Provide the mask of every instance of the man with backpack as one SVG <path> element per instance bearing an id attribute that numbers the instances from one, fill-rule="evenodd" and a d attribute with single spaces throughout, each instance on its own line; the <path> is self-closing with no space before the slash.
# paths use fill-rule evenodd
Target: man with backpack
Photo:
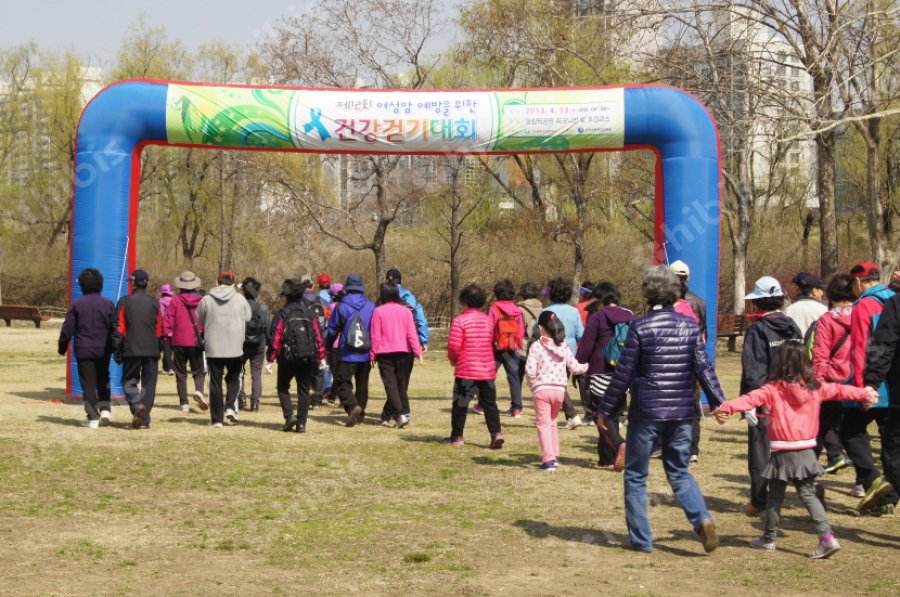
<path id="1" fill-rule="evenodd" d="M 252 277 L 248 277 L 239 285 L 251 309 L 251 319 L 246 325 L 241 368 L 241 382 L 238 397 L 238 403 L 240 410 L 244 410 L 246 406 L 245 366 L 249 360 L 251 370 L 251 385 L 250 412 L 258 412 L 259 406 L 262 391 L 262 371 L 265 358 L 265 352 L 270 315 L 266 305 L 257 300 L 262 286 L 259 281 Z"/>
<path id="2" fill-rule="evenodd" d="M 282 431 L 305 432 L 310 404 L 310 391 L 315 373 L 326 369 L 326 352 L 316 312 L 312 310 L 304 299 L 304 291 L 310 286 L 297 278 L 284 280 L 281 293 L 287 302 L 276 314 L 270 326 L 270 343 L 267 359 L 270 363 L 278 361 L 277 390 L 285 421 Z M 298 406 L 295 415 L 290 394 L 290 386 L 292 379 L 297 384 Z"/>
<path id="3" fill-rule="evenodd" d="M 236 292 L 234 274 L 227 272 L 221 272 L 218 278 L 218 284 L 201 300 L 197 309 L 197 317 L 199 324 L 203 326 L 204 342 L 209 374 L 209 402 L 212 428 L 221 428 L 226 421 L 230 424 L 237 424 L 237 398 L 240 387 L 241 368 L 246 327 L 252 316 L 250 306 L 244 297 Z M 227 394 L 223 394 L 222 382 L 224 373 Z"/>
<path id="4" fill-rule="evenodd" d="M 493 339 L 495 370 L 502 365 L 505 371 L 510 391 L 511 405 L 506 414 L 514 418 L 521 418 L 523 408 L 522 401 L 519 352 L 524 344 L 525 328 L 522 310 L 513 300 L 515 296 L 515 288 L 508 278 L 496 283 L 493 289 L 495 300 L 488 311 L 493 331 Z"/>
<path id="5" fill-rule="evenodd" d="M 846 401 L 840 429 L 841 441 L 856 470 L 857 479 L 865 492 L 857 507 L 859 513 L 871 513 L 877 515 L 892 513 L 898 500 L 896 489 L 882 474 L 873 460 L 870 439 L 867 428 L 873 421 L 877 424 L 880 435 L 884 435 L 884 426 L 888 416 L 890 398 L 887 384 L 882 381 L 878 386 L 879 400 L 869 410 L 863 410 Z M 881 271 L 875 263 L 863 262 L 853 266 L 849 273 L 852 280 L 852 290 L 857 299 L 851 312 L 850 357 L 853 386 L 864 387 L 866 356 L 872 334 L 878 325 L 886 302 L 896 294 L 880 282 Z"/>
<path id="6" fill-rule="evenodd" d="M 332 312 L 327 328 L 326 339 L 327 346 L 332 346 L 338 340 L 339 356 L 334 374 L 333 393 L 337 395 L 347 415 L 346 426 L 352 427 L 363 420 L 368 400 L 368 387 L 371 368 L 370 361 L 370 352 L 372 348 L 370 329 L 372 315 L 375 308 L 374 303 L 365 296 L 365 288 L 362 275 L 349 275 L 344 286 L 345 296 Z"/>
<path id="7" fill-rule="evenodd" d="M 146 271 L 139 269 L 131 273 L 132 293 L 119 300 L 116 310 L 112 342 L 114 359 L 123 365 L 122 372 L 122 384 L 125 395 L 133 416 L 132 427 L 136 429 L 148 429 L 150 424 L 150 412 L 154 404 L 158 373 L 158 364 L 160 353 L 160 337 L 163 336 L 157 300 L 146 292 L 149 281 L 149 276 Z"/>

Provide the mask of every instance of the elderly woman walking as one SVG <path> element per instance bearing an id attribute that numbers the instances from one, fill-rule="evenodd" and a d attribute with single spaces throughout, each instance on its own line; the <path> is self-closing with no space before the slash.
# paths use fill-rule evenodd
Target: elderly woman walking
<path id="1" fill-rule="evenodd" d="M 694 409 L 693 378 L 697 377 L 713 408 L 725 399 L 706 352 L 699 326 L 691 318 L 674 313 L 673 305 L 680 296 L 680 281 L 666 266 L 653 266 L 644 273 L 640 288 L 649 308 L 648 314 L 632 320 L 626 342 L 606 394 L 597 405 L 597 425 L 602 434 L 606 429 L 607 419 L 617 414 L 624 403 L 626 391 L 630 388 L 632 397 L 628 412 L 624 485 L 626 520 L 632 549 L 645 552 L 652 552 L 652 533 L 647 512 L 646 486 L 651 452 L 657 442 L 661 442 L 663 463 L 670 486 L 708 554 L 717 548 L 718 540 L 712 519 L 698 485 L 688 470 Z"/>

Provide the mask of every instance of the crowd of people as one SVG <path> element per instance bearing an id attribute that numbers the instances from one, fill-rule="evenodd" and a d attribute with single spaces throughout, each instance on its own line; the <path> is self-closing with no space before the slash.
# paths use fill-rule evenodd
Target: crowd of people
<path id="1" fill-rule="evenodd" d="M 648 268 L 640 282 L 645 314 L 640 317 L 624 306 L 616 285 L 605 281 L 576 289 L 564 278 L 553 278 L 541 292 L 536 284 L 497 281 L 490 305 L 485 288 L 470 283 L 458 295 L 463 310 L 451 322 L 446 353 L 455 371 L 448 445 L 464 446 L 467 417 L 474 412 L 485 420 L 491 449 L 503 448 L 502 415 L 523 417 L 523 382 L 530 387 L 541 457 L 540 471 L 553 473 L 561 466 L 557 417 L 564 412 L 566 430 L 593 423 L 598 431 L 598 467 L 624 474 L 626 518 L 632 549 L 652 551 L 646 492 L 650 458 L 660 457 L 673 492 L 708 553 L 718 546 L 715 525 L 689 467 L 698 463 L 702 392 L 713 415 L 720 423 L 737 411 L 747 423 L 749 488 L 744 513 L 764 516 L 764 534 L 751 543 L 754 548 L 774 551 L 780 510 L 788 483 L 793 484 L 816 526 L 820 542 L 811 557 L 827 558 L 840 548 L 827 519 L 823 487 L 816 477 L 854 466 L 859 512 L 882 516 L 893 515 L 900 474 L 900 298 L 883 283 L 877 265 L 862 262 L 827 283 L 804 271 L 792 280 L 800 292 L 789 306 L 778 279 L 762 276 L 747 297 L 753 323 L 745 333 L 739 398 L 726 400 L 707 352 L 706 304 L 689 290 L 690 267 L 682 261 Z M 390 269 L 371 301 L 361 275 L 350 275 L 342 285 L 328 275 L 309 277 L 285 279 L 279 292 L 284 304 L 272 314 L 258 298 L 262 284 L 251 276 L 238 283 L 231 272 L 221 272 L 214 287 L 202 294 L 200 279 L 190 270 L 160 288 L 159 300 L 148 294 L 149 274 L 137 269 L 130 277 L 132 292 L 116 305 L 100 295 L 104 281 L 98 271 L 89 267 L 77 277 L 83 295 L 69 309 L 59 340 L 59 353 L 65 354 L 72 340 L 89 428 L 111 421 L 109 358 L 122 364 L 122 386 L 135 429 L 150 428 L 161 354 L 163 373 L 174 376 L 181 409 L 191 412 L 186 378 L 190 367 L 195 407 L 209 413 L 212 428 L 238 424 L 240 412 L 259 410 L 263 374 L 277 365 L 276 387 L 286 431 L 306 432 L 309 410 L 327 400 L 344 408 L 347 428 L 365 421 L 371 371 L 377 367 L 387 398 L 379 415 L 382 426 L 400 429 L 412 422 L 408 389 L 414 365 L 427 352 L 430 333 L 423 307 L 403 284 L 400 270 Z M 494 380 L 502 366 L 509 388 L 510 406 L 501 413 Z M 868 427 L 875 421 L 880 435 L 882 472 L 874 462 Z M 250 363 L 249 406 L 243 378 Z M 568 388 L 578 389 L 579 410 Z"/>

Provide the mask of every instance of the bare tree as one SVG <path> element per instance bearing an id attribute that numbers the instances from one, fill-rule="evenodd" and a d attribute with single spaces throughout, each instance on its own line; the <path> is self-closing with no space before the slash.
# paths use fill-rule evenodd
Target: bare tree
<path id="1" fill-rule="evenodd" d="M 362 86 L 417 89 L 426 86 L 434 64 L 427 55 L 428 46 L 441 26 L 436 17 L 439 9 L 433 0 L 336 0 L 324 4 L 301 16 L 285 19 L 261 46 L 262 53 L 270 61 L 270 78 L 280 84 L 351 88 Z M 353 159 L 366 161 L 368 166 L 359 169 L 360 186 L 369 188 L 344 205 L 324 195 L 290 188 L 295 182 L 282 173 L 276 180 L 288 196 L 299 202 L 321 232 L 339 241 L 352 250 L 368 250 L 373 253 L 377 279 L 384 279 L 386 255 L 385 239 L 389 228 L 400 215 L 414 208 L 422 195 L 417 189 L 403 191 L 392 181 L 399 166 L 406 157 L 375 155 Z"/>

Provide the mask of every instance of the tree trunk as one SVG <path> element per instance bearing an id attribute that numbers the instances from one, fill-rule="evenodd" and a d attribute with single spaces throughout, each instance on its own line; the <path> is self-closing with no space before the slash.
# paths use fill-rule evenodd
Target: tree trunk
<path id="1" fill-rule="evenodd" d="M 219 271 L 225 271 L 225 246 L 226 224 L 225 191 L 224 158 L 224 151 L 219 151 L 219 158 L 220 169 L 219 176 L 219 205 L 220 209 L 219 236 L 218 267 Z"/>
<path id="2" fill-rule="evenodd" d="M 838 271 L 838 262 L 839 258 L 835 190 L 835 136 L 832 130 L 816 135 L 815 141 L 817 149 L 818 172 L 819 221 L 821 240 L 821 279 L 831 279 Z"/>
<path id="3" fill-rule="evenodd" d="M 459 220 L 460 202 L 457 194 L 454 189 L 453 197 L 450 209 L 449 230 L 449 245 L 450 253 L 449 257 L 450 275 L 450 318 L 454 317 L 458 311 L 460 276 L 459 252 L 462 242 L 462 237 Z"/>
<path id="4" fill-rule="evenodd" d="M 879 132 L 880 119 L 872 118 L 866 122 L 862 131 L 866 146 L 866 217 L 871 249 L 872 258 L 880 267 L 882 272 L 888 274 L 892 271 L 893 264 L 888 250 L 884 224 L 884 208 L 880 198 L 879 185 L 880 168 L 879 153 L 880 130 Z"/>

